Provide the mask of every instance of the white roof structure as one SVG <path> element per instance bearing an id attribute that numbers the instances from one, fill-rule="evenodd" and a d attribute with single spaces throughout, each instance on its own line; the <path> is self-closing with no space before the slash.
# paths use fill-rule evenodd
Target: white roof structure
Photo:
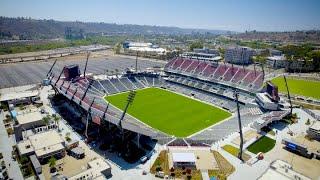
<path id="1" fill-rule="evenodd" d="M 310 178 L 303 175 L 293 170 L 291 165 L 281 160 L 277 160 L 273 162 L 272 162 L 270 166 L 265 173 L 261 175 L 258 179 L 261 180 L 280 179 L 283 180 L 290 180 L 294 179 L 305 180 L 311 180 Z"/>
<path id="2" fill-rule="evenodd" d="M 93 160 L 89 162 L 88 163 L 88 169 L 83 171 L 80 173 L 68 178 L 70 180 L 75 180 L 80 178 L 84 176 L 85 177 L 87 177 L 87 179 L 105 179 L 104 174 L 103 176 L 102 172 L 108 169 L 111 169 L 111 167 L 107 162 L 100 158 Z"/>
<path id="3" fill-rule="evenodd" d="M 22 114 L 19 113 L 16 118 L 17 118 L 18 123 L 21 124 L 25 124 L 38 121 L 42 120 L 43 116 L 39 111 L 33 111 L 35 112 L 30 112 Z"/>
<path id="4" fill-rule="evenodd" d="M 64 144 L 63 146 L 64 141 L 56 131 L 52 130 L 50 131 L 49 131 L 33 135 L 28 137 L 28 140 L 26 140 L 18 144 L 18 147 L 20 154 L 25 154 L 29 152 L 33 152 L 34 151 L 38 158 L 39 157 L 44 156 L 44 155 L 58 151 L 64 149 Z"/>
<path id="5" fill-rule="evenodd" d="M 16 99 L 20 99 L 25 98 L 38 96 L 39 94 L 39 92 L 37 91 L 25 91 L 23 92 L 15 92 L 5 93 L 0 96 L 0 101 L 7 101 Z"/>
<path id="6" fill-rule="evenodd" d="M 159 48 L 145 47 L 129 47 L 129 50 L 135 51 L 148 52 L 153 52 L 161 54 L 161 53 L 165 53 L 166 51 L 167 50 L 163 48 Z"/>
<path id="7" fill-rule="evenodd" d="M 196 162 L 196 159 L 194 153 L 172 153 L 172 156 L 173 162 Z"/>
<path id="8" fill-rule="evenodd" d="M 277 61 L 281 61 L 286 60 L 285 56 L 271 56 L 266 58 L 269 60 Z"/>
<path id="9" fill-rule="evenodd" d="M 320 131 L 320 122 L 318 121 L 316 121 L 310 128 L 317 131 Z"/>
<path id="10" fill-rule="evenodd" d="M 263 93 L 257 93 L 256 96 L 262 100 L 264 102 L 272 103 L 272 102 L 268 96 L 269 95 L 265 92 Z"/>

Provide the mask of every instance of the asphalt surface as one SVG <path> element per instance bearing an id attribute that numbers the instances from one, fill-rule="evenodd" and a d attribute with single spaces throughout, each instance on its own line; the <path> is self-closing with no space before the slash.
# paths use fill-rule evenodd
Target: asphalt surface
<path id="1" fill-rule="evenodd" d="M 0 89 L 18 86 L 40 83 L 45 77 L 47 73 L 52 65 L 54 61 L 50 59 L 50 61 L 31 62 L 11 64 L 0 65 Z M 100 74 L 105 73 L 108 68 L 109 71 L 117 69 L 122 72 L 127 68 L 135 68 L 135 60 L 133 59 L 122 57 L 110 57 L 107 59 L 93 60 L 89 60 L 87 68 L 87 73 Z M 58 76 L 62 69 L 66 65 L 75 64 L 79 64 L 82 73 L 85 65 L 85 60 L 58 60 L 53 70 L 54 74 Z M 165 63 L 161 62 L 143 60 L 138 60 L 138 69 L 142 70 L 148 68 L 148 67 L 159 66 L 163 67 Z"/>

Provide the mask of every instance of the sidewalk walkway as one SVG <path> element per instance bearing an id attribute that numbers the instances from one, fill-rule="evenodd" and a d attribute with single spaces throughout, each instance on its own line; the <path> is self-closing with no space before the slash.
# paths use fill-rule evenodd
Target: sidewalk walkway
<path id="1" fill-rule="evenodd" d="M 21 172 L 20 168 L 17 161 L 13 161 L 12 157 L 11 159 L 12 149 L 13 151 L 12 147 L 14 144 L 12 138 L 9 138 L 6 131 L 3 121 L 4 120 L 4 116 L 3 112 L 0 112 L 0 152 L 2 152 L 8 172 L 9 178 L 11 178 L 15 180 L 23 180 L 23 176 Z M 10 167 L 9 165 L 10 163 Z"/>
<path id="2" fill-rule="evenodd" d="M 208 170 L 201 170 L 202 180 L 210 180 L 209 173 L 208 175 Z"/>

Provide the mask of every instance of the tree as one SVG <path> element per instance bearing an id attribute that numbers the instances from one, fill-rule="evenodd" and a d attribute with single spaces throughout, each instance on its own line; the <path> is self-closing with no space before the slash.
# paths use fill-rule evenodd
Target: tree
<path id="1" fill-rule="evenodd" d="M 203 44 L 201 41 L 197 41 L 192 43 L 191 44 L 189 47 L 190 51 L 192 51 L 196 48 L 203 48 L 204 45 Z"/>
<path id="2" fill-rule="evenodd" d="M 58 127 L 58 131 L 60 131 L 59 126 L 60 117 L 59 117 L 55 114 L 52 115 L 52 116 L 55 123 Z"/>
<path id="3" fill-rule="evenodd" d="M 320 71 L 320 51 L 313 51 L 307 54 L 309 55 L 307 55 L 312 61 L 314 68 L 315 71 Z"/>
<path id="4" fill-rule="evenodd" d="M 65 136 L 65 138 L 69 143 L 71 141 L 70 134 L 70 132 L 67 132 Z"/>
<path id="5" fill-rule="evenodd" d="M 48 125 L 51 119 L 50 115 L 48 115 L 44 117 L 43 116 L 42 121 L 47 125 Z"/>
<path id="6" fill-rule="evenodd" d="M 219 47 L 218 51 L 219 49 L 219 54 L 222 58 L 223 60 L 225 56 L 225 49 L 224 49 L 220 47 Z"/>
<path id="7" fill-rule="evenodd" d="M 306 123 L 304 124 L 308 125 L 312 124 L 310 123 L 310 119 L 307 119 Z"/>
<path id="8" fill-rule="evenodd" d="M 49 166 L 50 168 L 54 168 L 56 165 L 56 158 L 54 156 L 51 156 L 50 160 L 49 158 Z"/>
<path id="9" fill-rule="evenodd" d="M 114 47 L 114 49 L 113 49 L 115 53 L 116 54 L 120 54 L 121 46 L 120 42 L 119 44 L 118 42 Z"/>

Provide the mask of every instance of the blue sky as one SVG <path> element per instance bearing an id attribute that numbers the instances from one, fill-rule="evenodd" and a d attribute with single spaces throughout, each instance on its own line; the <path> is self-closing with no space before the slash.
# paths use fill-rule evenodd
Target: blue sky
<path id="1" fill-rule="evenodd" d="M 49 1 L 43 0 L 0 0 L 0 15 L 14 17 L 29 17 L 39 19 L 51 19 L 67 21 L 73 21 L 77 20 L 81 21 L 114 23 L 123 24 L 157 25 L 174 26 L 189 28 L 196 28 L 217 29 L 239 31 L 251 30 L 268 31 L 287 31 L 313 29 L 320 29 L 320 0 L 85 0 L 53 0 Z"/>

